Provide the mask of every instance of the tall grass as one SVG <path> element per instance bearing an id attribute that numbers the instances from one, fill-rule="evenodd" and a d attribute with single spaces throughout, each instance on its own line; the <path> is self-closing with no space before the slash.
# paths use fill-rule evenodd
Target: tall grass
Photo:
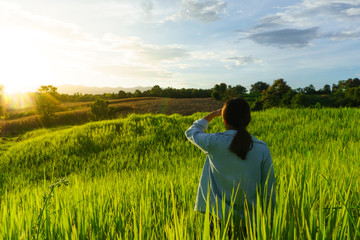
<path id="1" fill-rule="evenodd" d="M 132 115 L 127 118 L 93 123 L 57 131 L 35 132 L 2 152 L 0 158 L 0 239 L 31 239 L 36 233 L 34 229 L 44 193 L 50 183 L 57 178 L 67 176 L 69 187 L 54 190 L 52 203 L 44 214 L 43 234 L 45 239 L 208 239 L 210 235 L 208 218 L 204 215 L 193 211 L 197 187 L 205 155 L 185 139 L 184 132 L 193 121 L 204 115 L 199 113 L 188 117 L 157 115 Z M 360 109 L 340 109 L 300 109 L 296 110 L 276 109 L 253 113 L 253 120 L 248 130 L 258 138 L 267 142 L 271 151 L 275 169 L 277 202 L 272 223 L 269 210 L 257 206 L 256 221 L 253 225 L 246 216 L 241 224 L 246 225 L 246 239 L 360 239 L 360 215 L 359 150 L 360 130 L 356 122 L 360 117 Z M 237 238 L 237 219 L 230 216 L 228 223 L 215 224 L 215 231 L 211 236 L 216 239 Z M 210 131 L 224 131 L 220 118 L 211 123 Z"/>

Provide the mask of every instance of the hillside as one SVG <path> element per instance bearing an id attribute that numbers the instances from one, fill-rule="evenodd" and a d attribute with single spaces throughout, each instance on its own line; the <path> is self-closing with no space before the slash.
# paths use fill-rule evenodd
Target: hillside
<path id="1" fill-rule="evenodd" d="M 133 113 L 161 113 L 169 115 L 177 113 L 183 115 L 190 115 L 197 112 L 208 112 L 222 107 L 223 103 L 209 98 L 186 98 L 182 99 L 150 97 L 145 97 L 141 98 L 133 98 L 110 100 L 110 106 L 115 107 L 117 111 L 117 117 L 123 117 Z M 60 111 L 56 115 L 56 119 L 51 123 L 46 123 L 48 127 L 67 125 L 75 125 L 89 122 L 91 102 L 69 102 L 60 104 Z M 39 116 L 34 115 L 34 109 L 27 109 L 30 115 L 10 120 L 0 120 L 1 131 L 0 136 L 13 136 L 33 129 L 40 128 L 44 126 Z M 24 110 L 19 110 L 19 115 Z"/>

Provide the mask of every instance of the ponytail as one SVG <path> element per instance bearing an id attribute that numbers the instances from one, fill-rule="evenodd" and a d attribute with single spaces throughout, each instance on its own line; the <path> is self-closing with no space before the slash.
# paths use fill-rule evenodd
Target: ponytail
<path id="1" fill-rule="evenodd" d="M 251 120 L 250 107 L 248 103 L 244 99 L 240 98 L 235 98 L 237 99 L 232 99 L 226 102 L 223 108 L 222 115 L 226 123 L 230 125 L 232 129 L 237 130 L 237 132 L 232 141 L 230 146 L 230 150 L 243 160 L 245 161 L 247 153 L 251 150 L 252 146 L 252 139 L 250 133 L 246 129 Z"/>
<path id="2" fill-rule="evenodd" d="M 245 160 L 248 152 L 252 147 L 252 140 L 251 136 L 244 126 L 243 128 L 237 129 L 237 132 L 232 141 L 230 146 L 230 150 L 243 160 Z"/>

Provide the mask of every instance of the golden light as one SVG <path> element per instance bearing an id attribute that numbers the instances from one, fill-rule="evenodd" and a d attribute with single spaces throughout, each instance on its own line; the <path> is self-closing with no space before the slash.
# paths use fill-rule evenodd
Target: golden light
<path id="1" fill-rule="evenodd" d="M 39 40 L 41 35 L 35 31 L 20 29 L 17 30 L 0 28 L 0 85 L 4 85 L 4 89 L 5 93 L 25 92 L 31 90 L 37 87 L 50 81 L 52 76 L 51 65 L 51 61 L 42 48 Z"/>

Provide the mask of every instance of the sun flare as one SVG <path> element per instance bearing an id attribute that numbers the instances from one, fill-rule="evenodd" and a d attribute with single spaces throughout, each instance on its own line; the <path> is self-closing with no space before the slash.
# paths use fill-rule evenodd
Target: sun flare
<path id="1" fill-rule="evenodd" d="M 38 37 L 34 31 L 22 30 L 16 30 L 0 29 L 0 64 L 1 68 L 0 73 L 0 85 L 4 85 L 4 89 L 5 93 L 25 92 L 30 90 L 34 90 L 34 87 L 38 86 L 51 80 L 51 61 L 42 47 Z"/>

